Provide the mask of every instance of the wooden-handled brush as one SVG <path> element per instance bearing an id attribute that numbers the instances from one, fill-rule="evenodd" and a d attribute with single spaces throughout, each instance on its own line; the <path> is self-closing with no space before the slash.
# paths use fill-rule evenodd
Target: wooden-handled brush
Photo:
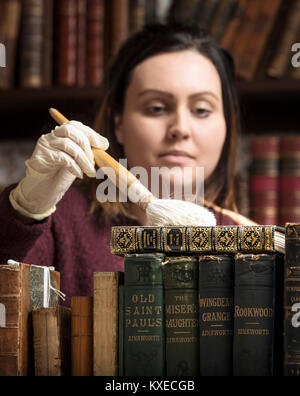
<path id="1" fill-rule="evenodd" d="M 116 177 L 112 182 L 126 194 L 130 200 L 144 209 L 150 225 L 155 226 L 165 226 L 169 225 L 184 226 L 216 226 L 216 220 L 214 214 L 202 206 L 186 201 L 166 199 L 158 199 L 131 173 L 105 151 L 97 148 L 92 148 L 96 164 L 105 172 L 105 168 L 111 168 L 115 171 Z M 284 231 L 278 227 L 278 231 L 275 231 L 275 249 L 280 252 L 284 253 Z M 70 121 L 54 108 L 48 109 L 53 119 L 60 125 Z M 235 215 L 239 218 L 235 220 L 241 224 L 248 225 L 257 225 L 257 223 L 253 222 L 238 214 Z M 106 174 L 110 177 L 109 173 Z"/>

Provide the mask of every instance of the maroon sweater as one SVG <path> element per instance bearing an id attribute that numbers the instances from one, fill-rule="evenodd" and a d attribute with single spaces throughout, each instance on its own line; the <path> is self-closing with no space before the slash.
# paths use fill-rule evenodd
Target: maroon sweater
<path id="1" fill-rule="evenodd" d="M 94 217 L 88 216 L 89 202 L 86 196 L 80 191 L 72 187 L 57 205 L 56 211 L 48 218 L 41 222 L 30 225 L 25 225 L 17 218 L 8 198 L 10 190 L 15 186 L 10 186 L 1 193 L 0 198 L 0 264 L 6 264 L 8 259 L 30 264 L 45 266 L 54 266 L 61 275 L 61 289 L 68 297 L 64 304 L 70 306 L 71 296 L 93 296 L 93 272 L 123 271 L 123 258 L 110 254 L 110 228 L 114 225 L 134 225 L 133 220 L 125 219 L 117 223 L 102 223 Z M 218 225 L 224 225 L 235 224 L 232 220 L 215 212 Z"/>

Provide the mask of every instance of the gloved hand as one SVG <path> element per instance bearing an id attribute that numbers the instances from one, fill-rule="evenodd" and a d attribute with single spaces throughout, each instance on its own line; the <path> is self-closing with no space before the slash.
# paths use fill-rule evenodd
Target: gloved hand
<path id="1" fill-rule="evenodd" d="M 41 136 L 38 140 L 31 158 L 25 162 L 26 166 L 26 175 L 11 192 L 9 198 L 14 209 L 24 216 L 37 220 L 42 220 L 51 215 L 56 209 L 56 205 L 67 191 L 77 177 L 82 179 L 84 173 L 91 178 L 96 176 L 94 157 L 91 146 L 105 150 L 107 150 L 109 143 L 107 139 L 88 127 L 77 121 L 70 121 L 70 122 L 57 127 L 50 133 Z"/>

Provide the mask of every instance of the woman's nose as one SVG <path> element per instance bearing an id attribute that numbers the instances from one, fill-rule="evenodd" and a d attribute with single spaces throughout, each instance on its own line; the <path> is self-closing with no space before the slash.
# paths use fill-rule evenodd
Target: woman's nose
<path id="1" fill-rule="evenodd" d="M 177 112 L 173 114 L 171 118 L 168 126 L 167 135 L 169 139 L 178 139 L 187 138 L 190 136 L 191 132 L 190 124 L 189 120 L 189 116 L 186 112 L 182 110 L 180 111 L 178 110 Z"/>

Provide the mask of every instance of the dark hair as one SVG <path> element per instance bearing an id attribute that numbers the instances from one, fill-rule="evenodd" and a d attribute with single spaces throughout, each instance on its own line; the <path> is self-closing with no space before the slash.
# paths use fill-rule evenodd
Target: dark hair
<path id="1" fill-rule="evenodd" d="M 212 174 L 205 182 L 205 198 L 216 204 L 230 209 L 234 209 L 234 178 L 236 139 L 240 128 L 239 109 L 234 78 L 234 64 L 231 55 L 216 43 L 205 30 L 195 25 L 184 25 L 175 23 L 157 24 L 149 25 L 126 40 L 120 49 L 112 64 L 108 78 L 107 93 L 101 109 L 96 119 L 94 127 L 98 132 L 106 135 L 110 142 L 109 153 L 116 158 L 123 158 L 124 154 L 122 147 L 117 141 L 115 135 L 115 117 L 123 112 L 126 91 L 130 81 L 132 73 L 136 66 L 148 58 L 158 54 L 181 51 L 190 49 L 195 50 L 210 60 L 214 65 L 220 77 L 221 82 L 224 113 L 227 130 L 224 146 L 218 163 Z"/>

